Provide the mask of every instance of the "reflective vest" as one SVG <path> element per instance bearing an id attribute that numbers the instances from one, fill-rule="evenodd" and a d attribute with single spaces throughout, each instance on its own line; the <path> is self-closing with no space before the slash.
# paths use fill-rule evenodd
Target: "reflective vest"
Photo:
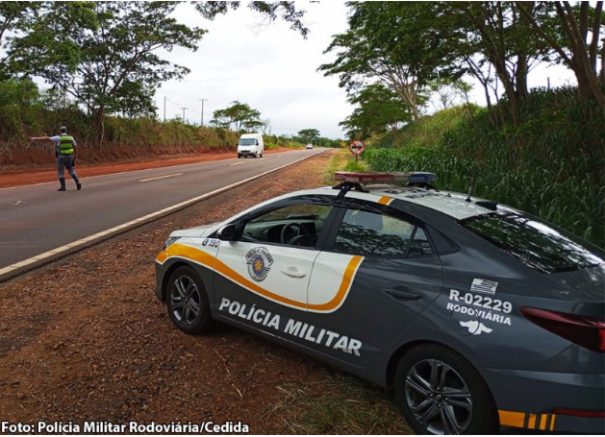
<path id="1" fill-rule="evenodd" d="M 62 154 L 73 154 L 74 150 L 73 149 L 72 140 L 73 142 L 73 137 L 71 136 L 60 136 L 60 149 L 59 153 Z"/>

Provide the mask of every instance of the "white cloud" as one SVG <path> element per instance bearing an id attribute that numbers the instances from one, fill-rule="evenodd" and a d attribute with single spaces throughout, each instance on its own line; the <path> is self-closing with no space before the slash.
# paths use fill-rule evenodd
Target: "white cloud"
<path id="1" fill-rule="evenodd" d="M 201 98 L 208 99 L 204 106 L 204 124 L 208 123 L 213 111 L 224 108 L 237 99 L 260 111 L 263 119 L 270 119 L 273 133 L 282 134 L 294 134 L 305 128 L 316 128 L 325 136 L 335 138 L 344 136 L 338 124 L 352 111 L 344 91 L 338 87 L 338 77 L 324 77 L 316 68 L 334 59 L 332 54 L 322 54 L 332 40 L 332 35 L 346 31 L 347 8 L 341 2 L 325 2 L 315 3 L 297 2 L 297 7 L 306 10 L 305 20 L 310 30 L 307 41 L 281 19 L 267 25 L 265 17 L 248 9 L 245 5 L 211 21 L 205 20 L 189 5 L 180 5 L 174 16 L 182 23 L 208 30 L 195 53 L 180 48 L 164 55 L 168 61 L 191 68 L 191 73 L 182 81 L 171 81 L 163 84 L 156 94 L 156 103 L 162 118 L 164 95 L 169 99 L 166 109 L 167 119 L 182 115 L 182 107 L 187 107 L 186 118 L 191 122 L 200 123 Z"/>

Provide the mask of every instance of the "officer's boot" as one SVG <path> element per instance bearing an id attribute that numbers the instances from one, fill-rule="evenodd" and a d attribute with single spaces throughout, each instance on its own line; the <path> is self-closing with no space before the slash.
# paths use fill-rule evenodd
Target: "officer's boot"
<path id="1" fill-rule="evenodd" d="M 76 177 L 74 178 L 76 185 L 78 191 L 81 190 L 82 186 L 79 180 L 76 175 Z"/>
<path id="2" fill-rule="evenodd" d="M 56 191 L 66 191 L 65 180 L 64 178 L 60 178 L 61 179 L 59 179 L 61 187 Z"/>

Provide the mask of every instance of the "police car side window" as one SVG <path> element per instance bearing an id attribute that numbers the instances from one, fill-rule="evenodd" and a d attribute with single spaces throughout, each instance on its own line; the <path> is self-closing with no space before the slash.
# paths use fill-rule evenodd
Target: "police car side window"
<path id="1" fill-rule="evenodd" d="M 345 214 L 337 234 L 333 249 L 337 252 L 366 256 L 379 256 L 404 258 L 407 252 L 409 244 L 414 232 L 415 226 L 403 220 L 384 214 L 359 210 L 348 209 Z"/>
<path id="2" fill-rule="evenodd" d="M 424 230 L 421 228 L 416 228 L 410 247 L 408 255 L 409 258 L 415 258 L 433 255 L 433 250 Z"/>
<path id="3" fill-rule="evenodd" d="M 248 221 L 244 227 L 243 237 L 247 240 L 303 247 L 314 247 L 321 232 L 333 207 L 327 205 L 299 203 L 286 206 L 267 212 Z"/>

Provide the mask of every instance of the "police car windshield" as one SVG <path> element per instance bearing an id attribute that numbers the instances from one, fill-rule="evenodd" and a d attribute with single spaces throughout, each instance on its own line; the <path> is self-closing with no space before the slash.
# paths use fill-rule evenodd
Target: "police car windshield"
<path id="1" fill-rule="evenodd" d="M 244 139 L 240 139 L 239 141 L 239 145 L 245 146 L 256 145 L 256 141 L 258 141 L 254 138 L 246 138 Z"/>
<path id="2" fill-rule="evenodd" d="M 604 257 L 602 251 L 596 247 L 562 230 L 535 218 L 514 213 L 494 213 L 474 217 L 460 221 L 463 226 L 517 258 L 528 266 L 544 273 L 550 273 L 577 270 L 596 266 L 604 262 Z"/>

